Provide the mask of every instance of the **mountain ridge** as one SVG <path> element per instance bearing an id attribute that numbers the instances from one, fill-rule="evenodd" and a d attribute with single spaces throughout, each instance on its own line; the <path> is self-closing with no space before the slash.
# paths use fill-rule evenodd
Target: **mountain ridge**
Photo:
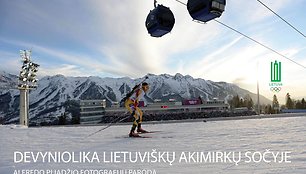
<path id="1" fill-rule="evenodd" d="M 65 112 L 63 104 L 69 100 L 92 99 L 106 99 L 108 107 L 113 102 L 119 102 L 137 83 L 141 82 L 143 78 L 132 79 L 127 77 L 117 78 L 92 76 L 86 77 L 67 77 L 63 75 L 56 75 L 54 76 L 45 76 L 39 80 L 37 89 L 30 91 L 30 119 L 48 118 L 52 119 L 60 115 Z M 250 92 L 237 86 L 237 85 L 225 82 L 216 82 L 199 78 L 194 78 L 189 75 L 183 75 L 179 73 L 174 75 L 164 74 L 157 75 L 153 74 L 147 74 L 148 79 L 145 81 L 150 84 L 150 89 L 146 95 L 144 100 L 147 102 L 151 102 L 155 99 L 160 99 L 163 101 L 167 101 L 170 99 L 174 99 L 181 100 L 201 97 L 205 100 L 212 100 L 213 98 L 217 98 L 227 100 L 236 95 L 243 97 L 246 95 L 250 95 L 254 102 L 256 99 L 256 94 Z M 4 117 L 8 123 L 18 121 L 19 111 L 19 92 L 16 88 L 17 84 L 17 76 L 3 72 L 0 72 L 0 85 L 9 88 L 0 91 L 0 116 Z M 270 102 L 269 100 L 262 96 L 261 97 L 261 102 L 264 103 Z"/>

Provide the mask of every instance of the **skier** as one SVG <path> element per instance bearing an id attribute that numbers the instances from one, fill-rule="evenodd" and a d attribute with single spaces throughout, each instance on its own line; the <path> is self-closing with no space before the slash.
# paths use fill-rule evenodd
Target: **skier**
<path id="1" fill-rule="evenodd" d="M 144 130 L 141 126 L 143 113 L 138 106 L 139 102 L 139 101 L 144 95 L 147 91 L 148 91 L 149 87 L 148 83 L 144 82 L 140 85 L 136 85 L 131 92 L 131 93 L 129 96 L 128 94 L 124 104 L 127 110 L 132 114 L 133 118 L 133 124 L 131 130 L 129 134 L 129 137 L 140 137 L 139 134 L 135 133 L 135 130 L 137 126 L 137 132 L 140 133 L 148 133 L 148 131 Z"/>

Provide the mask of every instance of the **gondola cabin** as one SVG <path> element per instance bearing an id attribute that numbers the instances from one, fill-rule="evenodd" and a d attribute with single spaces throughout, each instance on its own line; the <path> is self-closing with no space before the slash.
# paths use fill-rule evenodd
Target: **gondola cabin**
<path id="1" fill-rule="evenodd" d="M 187 4 L 187 8 L 189 13 L 194 20 L 202 21 L 203 22 L 207 22 L 213 19 L 217 18 L 221 16 L 225 8 L 226 2 L 226 0 L 188 0 Z"/>
<path id="2" fill-rule="evenodd" d="M 175 20 L 174 16 L 172 12 L 169 8 L 162 5 L 158 5 L 155 9 L 151 10 L 147 17 L 145 24 L 149 34 L 153 37 L 160 37 L 170 32 L 174 26 Z"/>

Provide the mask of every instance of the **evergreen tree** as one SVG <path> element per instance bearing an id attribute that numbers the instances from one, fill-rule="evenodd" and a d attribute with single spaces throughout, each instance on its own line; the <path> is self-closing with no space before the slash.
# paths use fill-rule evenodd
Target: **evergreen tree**
<path id="1" fill-rule="evenodd" d="M 266 105 L 264 109 L 264 113 L 267 114 L 268 114 L 268 105 Z"/>
<path id="2" fill-rule="evenodd" d="M 273 110 L 271 105 L 269 104 L 265 106 L 265 111 L 264 109 L 265 113 L 265 114 L 269 114 L 273 113 Z"/>
<path id="3" fill-rule="evenodd" d="M 66 125 L 66 113 L 62 114 L 62 115 L 58 117 L 59 121 L 58 124 L 61 125 Z"/>
<path id="4" fill-rule="evenodd" d="M 240 100 L 238 95 L 237 95 L 233 97 L 232 100 L 229 101 L 230 106 L 232 109 L 240 107 L 239 106 Z"/>
<path id="5" fill-rule="evenodd" d="M 294 109 L 294 103 L 292 99 L 291 98 L 289 93 L 287 93 L 286 98 L 286 107 L 289 109 Z"/>
<path id="6" fill-rule="evenodd" d="M 232 109 L 237 108 L 243 107 L 247 107 L 248 109 L 252 109 L 254 107 L 254 103 L 251 97 L 249 97 L 251 96 L 247 94 L 244 98 L 240 97 L 239 96 L 239 95 L 234 96 L 231 100 L 228 101 L 229 104 Z"/>
<path id="7" fill-rule="evenodd" d="M 297 100 L 295 104 L 295 108 L 298 109 L 303 109 L 303 105 L 301 101 L 299 100 Z"/>
<path id="8" fill-rule="evenodd" d="M 281 105 L 280 109 L 281 107 L 281 110 L 286 109 L 286 106 L 285 105 Z"/>
<path id="9" fill-rule="evenodd" d="M 234 108 L 239 108 L 240 106 L 240 98 L 237 94 L 234 98 Z"/>
<path id="10" fill-rule="evenodd" d="M 4 117 L 1 117 L 0 115 L 0 124 L 4 124 Z"/>
<path id="11" fill-rule="evenodd" d="M 273 98 L 272 104 L 272 108 L 274 112 L 272 113 L 278 113 L 279 111 L 279 103 L 276 95 L 274 95 Z"/>
<path id="12" fill-rule="evenodd" d="M 301 101 L 302 107 L 302 109 L 306 109 L 306 102 L 304 98 L 303 97 Z"/>
<path id="13" fill-rule="evenodd" d="M 69 100 L 64 103 L 65 111 L 65 112 L 70 113 L 71 113 L 72 119 L 72 124 L 80 124 L 80 105 L 78 101 L 73 100 Z"/>
<path id="14" fill-rule="evenodd" d="M 238 107 L 245 107 L 245 102 L 243 98 L 240 98 L 239 102 Z"/>
<path id="15" fill-rule="evenodd" d="M 254 103 L 252 99 L 248 93 L 244 98 L 244 106 L 248 108 L 248 109 L 252 109 L 254 105 Z"/>

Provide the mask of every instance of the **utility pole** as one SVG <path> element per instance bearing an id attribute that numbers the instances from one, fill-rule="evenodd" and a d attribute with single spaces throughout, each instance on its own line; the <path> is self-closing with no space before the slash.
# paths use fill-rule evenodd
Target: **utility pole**
<path id="1" fill-rule="evenodd" d="M 20 55 L 22 59 L 23 64 L 19 75 L 18 89 L 20 90 L 20 124 L 26 126 L 30 125 L 29 124 L 29 90 L 34 89 L 38 86 L 36 85 L 37 81 L 36 74 L 37 73 L 39 65 L 31 61 L 31 51 L 29 50 L 20 50 Z"/>

